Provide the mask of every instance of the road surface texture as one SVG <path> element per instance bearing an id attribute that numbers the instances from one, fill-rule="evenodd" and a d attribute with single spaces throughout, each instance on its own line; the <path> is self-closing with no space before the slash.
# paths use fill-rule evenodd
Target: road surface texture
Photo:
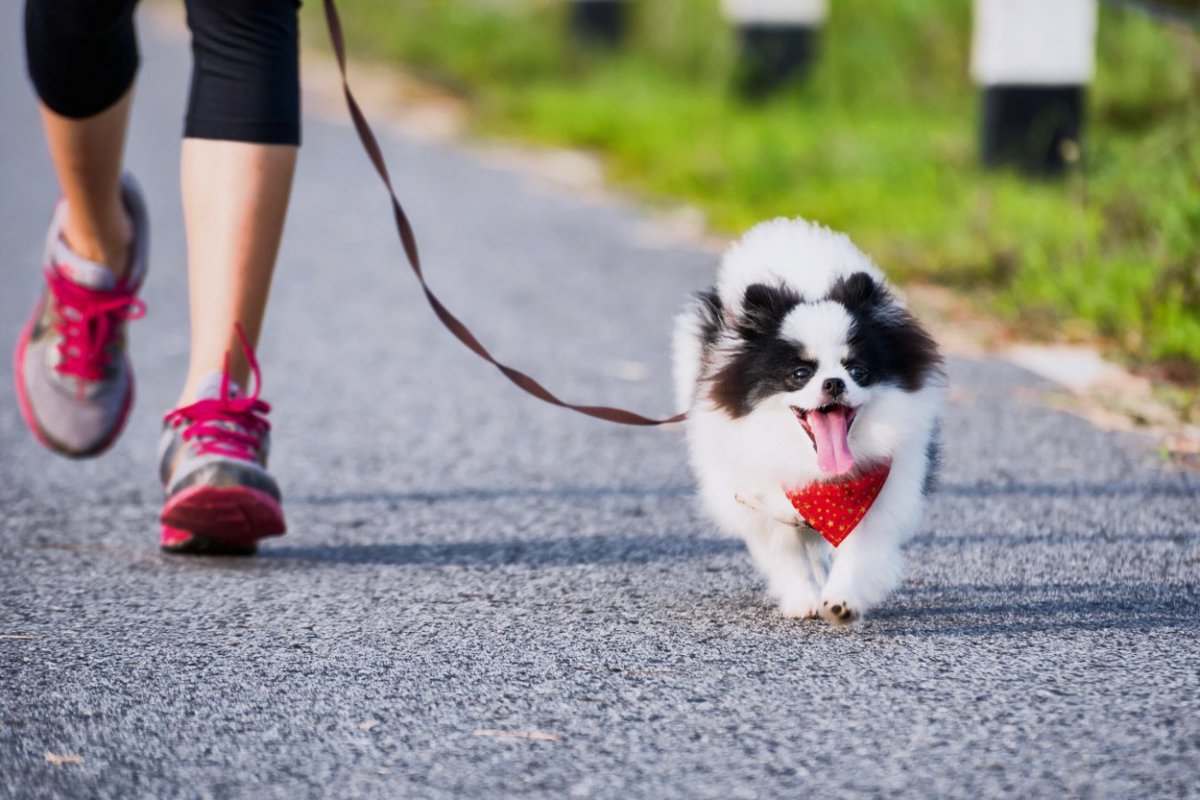
<path id="1" fill-rule="evenodd" d="M 137 409 L 119 445 L 97 461 L 73 463 L 44 452 L 23 427 L 11 389 L 0 400 L 0 798 L 602 797 L 1187 797 L 1200 787 L 1200 479 L 1161 463 L 1148 439 L 1105 433 L 1037 402 L 1047 384 L 1003 362 L 953 359 L 943 487 L 910 549 L 911 572 L 901 591 L 861 626 L 845 631 L 776 616 L 740 543 L 722 538 L 697 515 L 680 432 L 610 427 L 527 400 L 440 329 L 403 268 L 385 200 L 345 122 L 310 119 L 263 345 L 264 396 L 275 405 L 273 466 L 284 489 L 291 532 L 248 560 L 172 557 L 157 551 L 156 432 L 183 379 L 187 344 L 184 242 L 178 202 L 177 153 L 187 66 L 186 46 L 143 27 L 145 56 L 128 157 L 154 209 L 148 317 L 131 329 L 140 386 Z M 687 294 L 711 281 L 713 255 L 648 241 L 638 212 L 612 204 L 588 203 L 457 150 L 384 135 L 385 148 L 416 224 L 434 283 L 495 350 L 543 377 L 568 398 L 617 402 L 651 413 L 670 413 L 669 320 Z M 37 263 L 54 190 L 21 60 L 19 2 L 4 3 L 0 55 L 0 340 L 12 344 L 38 292 Z"/>

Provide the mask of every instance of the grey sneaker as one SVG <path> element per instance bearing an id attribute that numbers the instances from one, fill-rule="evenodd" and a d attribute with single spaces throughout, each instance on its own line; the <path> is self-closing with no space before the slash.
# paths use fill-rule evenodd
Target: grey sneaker
<path id="1" fill-rule="evenodd" d="M 255 393 L 246 395 L 225 373 L 212 373 L 202 384 L 196 402 L 166 414 L 160 442 L 160 476 L 166 495 L 162 516 L 161 548 L 171 552 L 213 554 L 253 554 L 260 539 L 283 534 L 286 530 L 279 488 L 267 469 L 270 424 L 265 417 L 271 406 L 258 398 L 259 369 L 247 345 L 247 349 L 255 379 Z"/>
<path id="2" fill-rule="evenodd" d="M 70 249 L 61 234 L 67 204 L 60 200 L 51 221 L 42 263 L 47 287 L 19 339 L 14 356 L 14 378 L 21 412 L 25 422 L 44 446 L 73 459 L 95 456 L 107 449 L 120 435 L 134 400 L 134 377 L 126 351 L 126 321 L 142 318 L 146 307 L 136 296 L 147 274 L 148 222 L 142 194 L 130 175 L 123 177 L 122 197 L 133 224 L 134 234 L 127 277 L 118 281 L 108 267 L 83 258 Z"/>

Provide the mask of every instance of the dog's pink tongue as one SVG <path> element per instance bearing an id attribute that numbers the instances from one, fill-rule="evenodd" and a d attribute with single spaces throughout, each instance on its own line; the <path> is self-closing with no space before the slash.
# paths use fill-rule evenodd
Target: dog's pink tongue
<path id="1" fill-rule="evenodd" d="M 849 412 L 845 407 L 838 406 L 826 412 L 815 410 L 809 413 L 808 418 L 815 442 L 818 459 L 818 465 L 822 472 L 831 475 L 841 475 L 850 471 L 855 463 L 848 444 Z"/>

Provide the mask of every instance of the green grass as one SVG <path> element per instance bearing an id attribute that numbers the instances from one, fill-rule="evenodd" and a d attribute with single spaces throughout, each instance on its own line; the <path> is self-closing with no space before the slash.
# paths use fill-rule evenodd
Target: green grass
<path id="1" fill-rule="evenodd" d="M 635 31 L 618 55 L 579 49 L 565 36 L 563 0 L 343 0 L 341 7 L 351 51 L 357 56 L 392 61 L 471 100 L 476 128 L 487 135 L 592 149 L 605 155 L 612 179 L 654 202 L 686 202 L 702 209 L 715 229 L 734 234 L 766 217 L 802 215 L 846 231 L 898 280 L 932 280 L 964 291 L 1032 337 L 1098 337 L 1133 364 L 1181 366 L 1174 373 L 1194 375 L 1200 360 L 1200 40 L 1191 32 L 1165 27 L 1131 12 L 1103 9 L 1082 166 L 1063 182 L 1029 181 L 1011 173 L 983 171 L 977 164 L 976 93 L 967 76 L 970 6 L 966 0 L 835 0 L 819 64 L 807 81 L 764 103 L 745 103 L 730 90 L 735 45 L 712 0 L 636 0 Z M 319 4 L 309 4 L 306 26 L 316 40 L 320 31 Z"/>

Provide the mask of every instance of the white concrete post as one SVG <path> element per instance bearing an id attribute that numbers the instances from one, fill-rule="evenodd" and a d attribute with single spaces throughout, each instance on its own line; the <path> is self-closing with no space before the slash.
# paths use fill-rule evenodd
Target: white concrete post
<path id="1" fill-rule="evenodd" d="M 740 89 L 746 94 L 753 96 L 765 95 L 787 83 L 802 77 L 814 61 L 820 31 L 828 14 L 828 0 L 722 0 L 723 13 L 737 31 L 739 43 L 739 61 L 737 69 L 737 81 Z"/>
<path id="2" fill-rule="evenodd" d="M 1085 90 L 1094 73 L 1097 0 L 974 0 L 974 24 L 971 70 L 982 95 L 982 159 L 988 166 L 1011 165 L 1035 174 L 1057 174 L 1079 159 L 1084 116 Z"/>

